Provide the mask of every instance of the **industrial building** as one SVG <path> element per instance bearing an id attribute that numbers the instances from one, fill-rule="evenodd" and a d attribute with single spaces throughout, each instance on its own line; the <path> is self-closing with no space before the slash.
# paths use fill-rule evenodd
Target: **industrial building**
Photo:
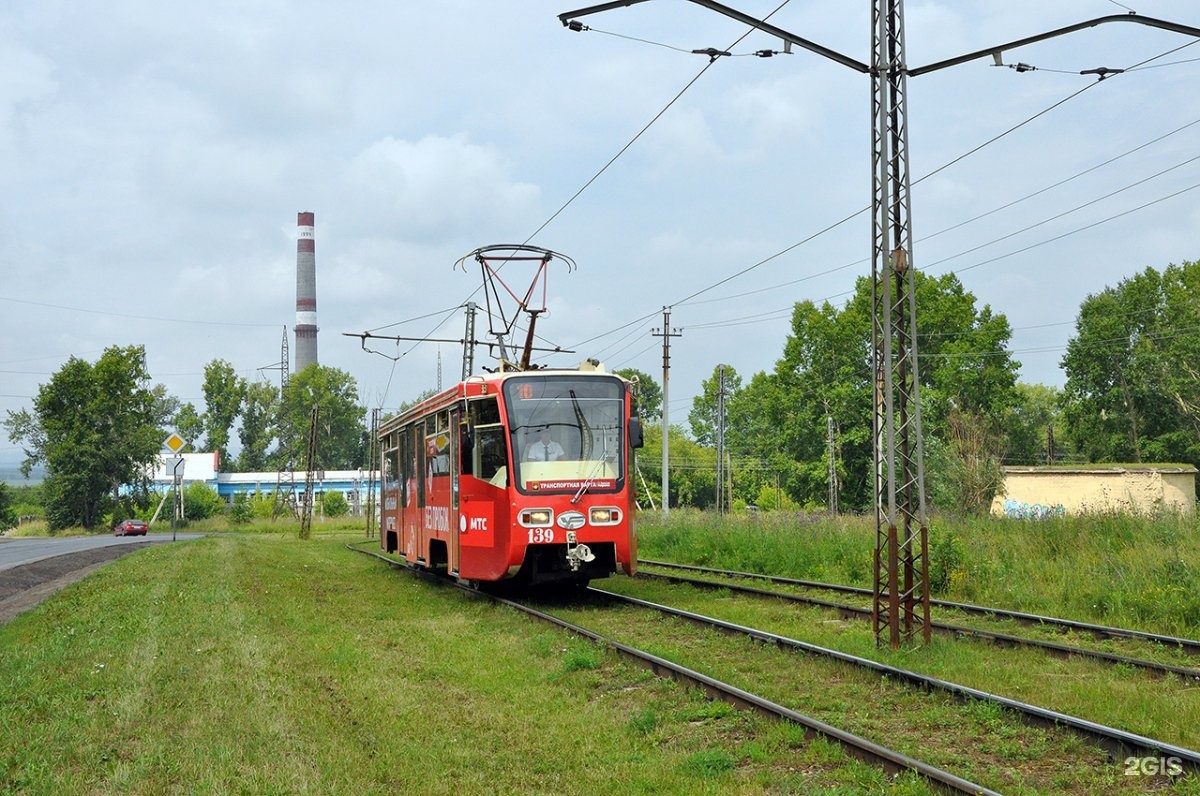
<path id="1" fill-rule="evenodd" d="M 290 479 L 276 471 L 262 472 L 228 473 L 218 472 L 219 457 L 216 452 L 182 454 L 183 462 L 182 485 L 186 486 L 199 481 L 214 489 L 227 505 L 232 505 L 237 494 L 273 494 L 281 483 L 283 489 L 291 491 L 294 500 L 298 503 L 305 489 L 306 471 L 293 472 Z M 353 515 L 360 515 L 365 512 L 367 495 L 373 490 L 378 501 L 379 495 L 378 479 L 373 485 L 369 483 L 370 473 L 362 469 L 317 471 L 313 484 L 314 493 L 318 500 L 327 492 L 342 491 Z M 168 468 L 169 454 L 159 456 L 152 481 L 159 490 L 169 489 L 172 483 L 172 474 Z"/>

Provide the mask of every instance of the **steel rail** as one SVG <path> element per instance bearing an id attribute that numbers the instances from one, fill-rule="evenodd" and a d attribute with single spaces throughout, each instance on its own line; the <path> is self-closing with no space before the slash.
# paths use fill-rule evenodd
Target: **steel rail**
<path id="1" fill-rule="evenodd" d="M 957 637 L 977 638 L 999 646 L 1010 647 L 1026 647 L 1041 650 L 1061 658 L 1075 657 L 1095 660 L 1114 665 L 1124 665 L 1145 670 L 1157 676 L 1175 675 L 1190 681 L 1200 680 L 1200 669 L 1180 666 L 1063 644 L 931 620 L 930 627 L 942 634 Z M 844 618 L 870 619 L 872 610 L 821 599 L 746 586 L 681 576 L 639 571 L 637 577 L 685 584 L 708 589 L 726 589 L 737 592 L 801 603 L 835 611 Z"/>
<path id="2" fill-rule="evenodd" d="M 1200 655 L 1200 640 L 1190 639 L 1047 616 L 992 607 L 932 599 L 930 604 L 967 613 L 1015 620 L 1022 623 L 1048 626 L 1064 630 L 1075 630 L 1089 633 L 1098 638 L 1112 638 L 1148 641 L 1167 646 L 1174 646 L 1191 655 Z M 639 559 L 639 564 L 740 578 L 765 580 L 771 582 L 850 594 L 873 595 L 871 589 L 753 573 L 717 569 L 645 559 Z"/>
<path id="3" fill-rule="evenodd" d="M 964 701 L 975 700 L 989 702 L 1017 712 L 1026 722 L 1036 726 L 1065 727 L 1095 742 L 1118 759 L 1124 759 L 1132 755 L 1177 758 L 1183 770 L 1193 773 L 1200 772 L 1200 752 L 1181 747 L 984 691 L 783 636 L 593 587 L 588 590 L 606 598 L 641 606 L 703 626 L 741 635 L 782 648 L 799 651 L 866 669 L 884 677 L 892 678 L 926 691 L 942 691 Z"/>
<path id="4" fill-rule="evenodd" d="M 376 558 L 396 568 L 403 568 L 419 576 L 443 585 L 452 585 L 474 596 L 486 597 L 499 604 L 602 644 L 626 659 L 641 665 L 660 677 L 666 677 L 701 690 L 711 698 L 718 699 L 744 709 L 751 709 L 764 715 L 794 723 L 804 728 L 806 738 L 822 737 L 840 744 L 850 755 L 861 761 L 881 767 L 891 775 L 910 770 L 922 777 L 937 789 L 951 793 L 999 796 L 997 792 L 943 770 L 791 709 L 767 699 L 655 655 L 606 637 L 591 630 L 506 598 L 478 590 L 374 552 L 347 544 L 348 549 Z M 609 593 L 596 590 L 607 598 Z"/>

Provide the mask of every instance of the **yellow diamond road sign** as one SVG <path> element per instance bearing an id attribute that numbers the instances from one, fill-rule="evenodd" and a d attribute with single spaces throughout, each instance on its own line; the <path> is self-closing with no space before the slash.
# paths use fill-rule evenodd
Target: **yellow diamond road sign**
<path id="1" fill-rule="evenodd" d="M 165 441 L 164 445 L 174 453 L 178 453 L 187 444 L 185 440 L 176 433 L 171 433 Z"/>

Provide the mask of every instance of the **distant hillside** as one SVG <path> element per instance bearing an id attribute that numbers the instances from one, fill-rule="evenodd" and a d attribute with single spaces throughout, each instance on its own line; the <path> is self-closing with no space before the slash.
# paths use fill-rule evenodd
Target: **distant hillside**
<path id="1" fill-rule="evenodd" d="M 0 482 L 6 483 L 14 486 L 39 484 L 44 480 L 45 472 L 43 467 L 33 467 L 27 480 L 22 474 L 19 465 L 5 463 L 0 465 Z"/>

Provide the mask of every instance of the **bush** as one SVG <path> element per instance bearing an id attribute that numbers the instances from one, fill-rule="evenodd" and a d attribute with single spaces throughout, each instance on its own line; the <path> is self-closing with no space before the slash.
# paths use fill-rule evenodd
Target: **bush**
<path id="1" fill-rule="evenodd" d="M 234 496 L 234 501 L 232 506 L 229 510 L 229 516 L 232 523 L 241 525 L 248 523 L 254 518 L 254 514 L 249 494 L 244 493 L 239 493 Z"/>
<path id="2" fill-rule="evenodd" d="M 961 543 L 952 532 L 929 533 L 933 540 L 930 551 L 929 570 L 928 574 L 930 590 L 935 594 L 947 595 L 956 581 L 961 581 L 965 575 L 965 564 L 966 554 Z"/>
<path id="3" fill-rule="evenodd" d="M 220 512 L 223 507 L 223 501 L 215 490 L 202 482 L 194 482 L 183 489 L 184 511 L 184 517 L 189 520 L 197 520 L 206 519 Z"/>
<path id="4" fill-rule="evenodd" d="M 787 511 L 794 512 L 799 510 L 799 504 L 784 491 L 772 485 L 763 485 L 756 498 L 756 504 L 760 509 L 770 511 Z"/>
<path id="5" fill-rule="evenodd" d="M 324 493 L 322 497 L 322 504 L 324 516 L 330 518 L 340 517 L 346 515 L 349 511 L 349 505 L 341 491 L 335 490 Z"/>
<path id="6" fill-rule="evenodd" d="M 274 517 L 275 501 L 274 493 L 265 493 L 257 492 L 250 500 L 250 504 L 253 517 L 257 519 L 271 519 Z M 288 509 L 284 508 L 285 513 L 288 513 Z"/>
<path id="7" fill-rule="evenodd" d="M 26 485 L 9 486 L 13 510 L 19 521 L 21 517 L 31 517 L 44 518 L 45 514 L 43 499 L 43 490 L 41 485 Z"/>

